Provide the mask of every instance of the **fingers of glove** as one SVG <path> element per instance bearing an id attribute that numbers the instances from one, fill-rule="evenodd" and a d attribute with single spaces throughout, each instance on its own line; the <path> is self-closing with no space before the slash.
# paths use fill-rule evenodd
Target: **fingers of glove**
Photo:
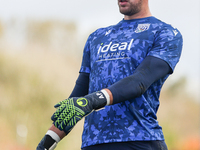
<path id="1" fill-rule="evenodd" d="M 54 114 L 52 115 L 51 119 L 52 121 L 56 121 L 57 119 L 64 110 L 65 110 L 66 106 L 67 105 L 63 104 L 59 107 L 58 108 Z"/>
<path id="2" fill-rule="evenodd" d="M 72 127 L 80 120 L 85 116 L 85 113 L 81 110 L 79 108 L 73 107 L 71 109 L 67 110 L 68 109 L 63 110 L 63 111 L 54 123 L 55 126 L 61 130 L 64 130 L 65 132 L 66 134 L 70 128 L 69 129 L 70 125 Z"/>
<path id="3" fill-rule="evenodd" d="M 68 121 L 68 122 L 67 126 L 66 123 L 64 121 L 60 124 L 59 129 L 62 130 L 67 134 L 68 134 L 77 123 L 77 122 L 81 120 L 82 118 L 76 116 L 72 116 L 74 117 L 70 119 L 72 120 Z"/>
<path id="4" fill-rule="evenodd" d="M 57 128 L 62 125 L 66 126 L 70 120 L 74 117 L 75 113 L 75 109 L 71 109 L 71 107 L 66 107 L 63 111 L 59 116 L 55 122 L 54 123 L 54 124 Z M 61 127 L 59 129 L 61 130 L 65 129 Z"/>
<path id="5" fill-rule="evenodd" d="M 67 103 L 67 100 L 69 99 L 64 99 L 66 100 L 61 101 L 55 105 L 54 104 L 54 108 L 57 108 L 63 104 Z"/>
<path id="6" fill-rule="evenodd" d="M 57 108 L 62 105 L 62 101 L 60 102 L 55 105 L 54 104 L 54 108 Z"/>

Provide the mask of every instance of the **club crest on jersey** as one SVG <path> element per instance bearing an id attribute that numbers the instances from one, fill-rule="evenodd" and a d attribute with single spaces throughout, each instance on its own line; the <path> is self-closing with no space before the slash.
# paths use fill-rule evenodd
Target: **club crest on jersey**
<path id="1" fill-rule="evenodd" d="M 149 29 L 150 24 L 138 24 L 138 26 L 135 31 L 135 33 L 140 33 L 145 31 Z"/>

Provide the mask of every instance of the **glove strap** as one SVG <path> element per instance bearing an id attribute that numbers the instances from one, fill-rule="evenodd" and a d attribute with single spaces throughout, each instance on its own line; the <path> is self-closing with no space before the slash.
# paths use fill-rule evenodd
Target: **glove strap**
<path id="1" fill-rule="evenodd" d="M 105 95 L 107 102 L 107 104 L 105 105 L 110 105 L 110 97 L 106 90 L 102 89 L 101 92 Z"/>
<path id="2" fill-rule="evenodd" d="M 57 144 L 56 141 L 48 150 L 54 150 L 56 148 Z M 46 148 L 44 149 L 47 150 Z"/>
<path id="3" fill-rule="evenodd" d="M 46 134 L 50 136 L 58 143 L 60 141 L 60 137 L 53 131 L 52 130 L 48 130 Z"/>

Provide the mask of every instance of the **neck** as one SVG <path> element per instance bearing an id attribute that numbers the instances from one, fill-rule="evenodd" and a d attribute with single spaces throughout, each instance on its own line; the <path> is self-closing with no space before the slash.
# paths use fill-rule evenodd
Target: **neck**
<path id="1" fill-rule="evenodd" d="M 150 13 L 146 14 L 137 14 L 130 16 L 126 16 L 125 14 L 124 19 L 124 20 L 128 20 L 137 19 L 144 18 L 152 16 L 152 14 Z"/>

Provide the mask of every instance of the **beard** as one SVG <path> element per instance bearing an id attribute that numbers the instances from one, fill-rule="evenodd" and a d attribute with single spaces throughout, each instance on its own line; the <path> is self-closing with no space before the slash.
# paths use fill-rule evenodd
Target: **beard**
<path id="1" fill-rule="evenodd" d="M 123 8 L 123 6 L 119 6 L 120 13 L 127 16 L 131 16 L 136 14 L 141 11 L 142 3 L 143 0 L 139 0 L 138 2 L 133 4 L 134 3 L 128 2 L 129 5 L 128 6 L 124 6 Z"/>

